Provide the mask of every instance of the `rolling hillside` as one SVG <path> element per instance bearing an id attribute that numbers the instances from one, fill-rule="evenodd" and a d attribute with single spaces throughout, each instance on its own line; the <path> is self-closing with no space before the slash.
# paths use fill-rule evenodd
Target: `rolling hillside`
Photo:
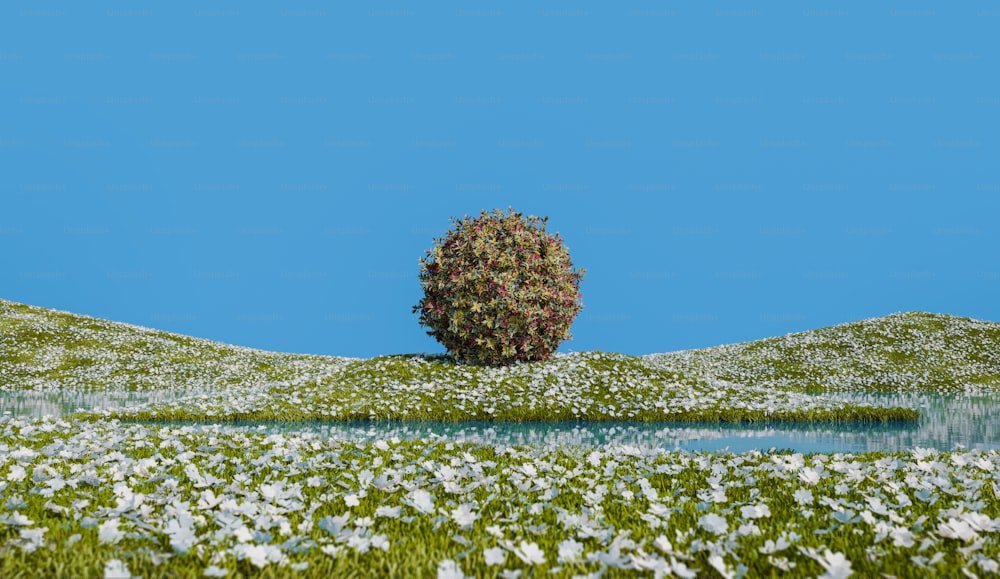
<path id="1" fill-rule="evenodd" d="M 337 372 L 352 359 L 277 353 L 229 345 L 168 332 L 76 314 L 21 304 L 0 299 L 0 389 L 38 390 L 47 389 L 103 390 L 107 388 L 137 390 L 210 388 L 238 384 L 247 385 L 295 379 L 306 375 L 326 376 Z"/>
<path id="2" fill-rule="evenodd" d="M 750 342 L 708 348 L 649 355 L 642 357 L 652 367 L 665 368 L 747 384 L 767 385 L 804 391 L 866 390 L 885 391 L 966 391 L 1000 386 L 1000 324 L 955 316 L 917 312 L 906 312 Z"/>
<path id="3" fill-rule="evenodd" d="M 723 421 L 862 421 L 913 420 L 918 414 L 913 410 L 875 407 L 810 395 L 765 383 L 749 383 L 725 378 L 709 363 L 682 355 L 646 358 L 597 351 L 555 355 L 549 360 L 496 368 L 458 365 L 447 355 L 401 354 L 363 359 L 276 353 L 227 345 L 207 340 L 0 300 L 0 391 L 86 391 L 90 392 L 173 391 L 174 400 L 93 408 L 101 417 L 200 420 L 328 420 L 381 419 L 550 421 L 554 420 Z M 733 362 L 734 376 L 744 377 L 738 360 Z"/>

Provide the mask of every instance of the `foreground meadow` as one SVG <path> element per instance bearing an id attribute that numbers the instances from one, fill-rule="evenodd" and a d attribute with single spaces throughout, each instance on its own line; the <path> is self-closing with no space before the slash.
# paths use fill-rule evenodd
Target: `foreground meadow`
<path id="1" fill-rule="evenodd" d="M 460 444 L 437 440 L 353 442 L 302 435 L 268 435 L 105 422 L 5 419 L 0 420 L 0 491 L 3 495 L 1 576 L 21 576 L 318 576 L 508 577 L 539 576 L 769 576 L 847 577 L 852 574 L 915 577 L 996 574 L 1000 552 L 1000 453 L 918 449 L 898 454 L 826 455 L 751 452 L 742 454 L 677 452 L 625 446 L 598 449 L 570 446 L 548 448 Z"/>
<path id="2" fill-rule="evenodd" d="M 861 576 L 918 577 L 997 575 L 1000 556 L 1000 454 L 996 451 L 914 449 L 899 453 L 801 454 L 776 450 L 738 454 L 668 451 L 660 446 L 509 445 L 448 442 L 442 439 L 347 441 L 303 432 L 277 435 L 226 429 L 225 422 L 241 419 L 323 419 L 664 420 L 763 422 L 772 420 L 877 422 L 916 419 L 917 411 L 835 401 L 821 390 L 975 391 L 1000 385 L 996 324 L 928 314 L 901 314 L 786 337 L 781 341 L 639 357 L 600 352 L 559 355 L 549 361 L 495 369 L 455 365 L 445 356 L 403 355 L 366 360 L 263 352 L 0 300 L 0 400 L 5 393 L 177 393 L 177 399 L 87 410 L 62 417 L 0 417 L 0 577 L 236 577 L 241 576 L 586 577 L 643 575 L 657 577 Z M 135 418 L 198 420 L 199 427 L 134 423 Z M 833 365 L 815 365 L 798 348 L 819 348 Z"/>

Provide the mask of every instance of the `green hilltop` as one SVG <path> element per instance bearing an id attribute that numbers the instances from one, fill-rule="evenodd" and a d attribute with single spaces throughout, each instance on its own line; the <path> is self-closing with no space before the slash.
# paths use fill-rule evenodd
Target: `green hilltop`
<path id="1" fill-rule="evenodd" d="M 761 384 L 804 391 L 911 391 L 946 392 L 967 391 L 1000 386 L 1000 324 L 957 316 L 919 312 L 906 312 L 749 342 L 699 349 L 648 355 L 644 357 L 650 365 L 715 377 L 736 382 Z"/>

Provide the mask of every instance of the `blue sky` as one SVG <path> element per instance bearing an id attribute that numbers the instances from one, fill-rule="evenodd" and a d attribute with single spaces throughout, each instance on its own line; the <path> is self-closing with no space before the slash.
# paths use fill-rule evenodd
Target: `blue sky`
<path id="1" fill-rule="evenodd" d="M 580 288 L 585 304 L 560 352 L 599 350 L 642 354 L 740 342 L 911 309 L 1000 321 L 997 215 L 1000 204 L 1000 46 L 995 41 L 1000 15 L 994 3 L 910 4 L 904 9 L 861 3 L 827 10 L 789 1 L 725 6 L 679 3 L 411 4 L 255 3 L 83 4 L 8 2 L 0 10 L 0 255 L 0 298 L 272 350 L 352 356 L 444 351 L 410 312 L 421 296 L 418 260 L 456 217 L 498 207 L 549 217 L 549 230 L 562 234 L 576 266 L 588 269 Z"/>

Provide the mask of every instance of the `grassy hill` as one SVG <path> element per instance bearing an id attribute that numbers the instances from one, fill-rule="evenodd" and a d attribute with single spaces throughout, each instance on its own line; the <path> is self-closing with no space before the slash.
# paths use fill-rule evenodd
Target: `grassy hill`
<path id="1" fill-rule="evenodd" d="M 864 421 L 911 420 L 919 417 L 915 411 L 859 405 L 801 393 L 803 383 L 787 379 L 800 368 L 814 368 L 812 351 L 820 351 L 842 367 L 852 363 L 850 350 L 837 359 L 835 349 L 819 347 L 820 338 L 805 339 L 798 355 L 791 346 L 763 350 L 783 352 L 784 369 L 763 365 L 753 374 L 757 359 L 748 354 L 725 358 L 727 350 L 715 349 L 640 357 L 598 351 L 555 355 L 549 360 L 496 368 L 458 365 L 445 355 L 404 354 L 364 359 L 276 353 L 227 345 L 146 328 L 0 300 L 0 390 L 55 390 L 118 391 L 173 390 L 186 392 L 175 401 L 128 408 L 102 408 L 90 416 L 143 419 L 236 420 L 314 420 L 391 419 L 550 421 L 554 420 L 811 421 Z M 928 328 L 924 341 L 933 344 L 944 339 Z"/>
<path id="2" fill-rule="evenodd" d="M 53 389 L 95 390 L 114 389 L 137 390 L 221 388 L 233 385 L 249 385 L 336 373 L 352 359 L 277 353 L 229 345 L 168 332 L 71 313 L 26 305 L 0 299 L 0 389 L 36 390 Z"/>
<path id="3" fill-rule="evenodd" d="M 750 342 L 700 349 L 648 355 L 642 358 L 652 367 L 666 368 L 733 381 L 801 391 L 934 391 L 945 392 L 966 391 L 1000 386 L 1000 324 L 960 317 L 922 312 L 906 312 Z"/>

